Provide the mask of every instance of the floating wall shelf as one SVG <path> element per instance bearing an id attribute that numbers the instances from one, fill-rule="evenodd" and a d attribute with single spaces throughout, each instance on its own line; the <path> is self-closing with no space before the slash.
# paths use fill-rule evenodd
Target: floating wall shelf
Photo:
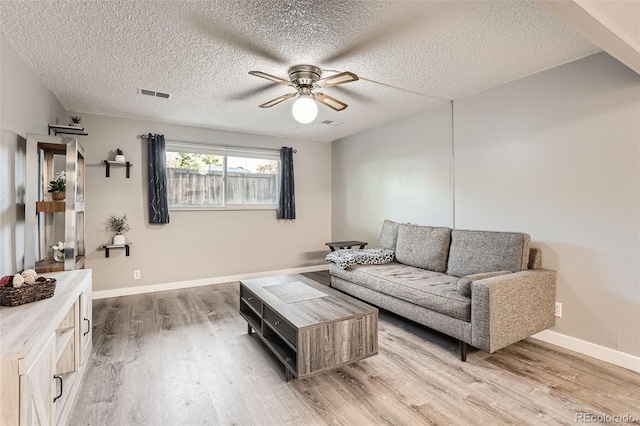
<path id="1" fill-rule="evenodd" d="M 49 124 L 49 136 L 53 130 L 55 136 L 60 134 L 79 135 L 85 136 L 88 135 L 83 127 L 68 126 L 62 125 L 58 125 Z"/>
<path id="2" fill-rule="evenodd" d="M 130 255 L 130 245 L 132 245 L 132 243 L 128 243 L 124 244 L 109 244 L 100 246 L 100 248 L 104 249 L 105 251 L 105 258 L 109 258 L 109 251 L 110 249 L 114 249 L 125 248 L 125 255 L 128 256 Z"/>
<path id="3" fill-rule="evenodd" d="M 40 201 L 36 203 L 36 213 L 43 213 L 62 212 L 66 212 L 66 201 Z"/>
<path id="4" fill-rule="evenodd" d="M 124 162 L 113 161 L 103 160 L 102 163 L 105 164 L 106 168 L 106 178 L 110 177 L 110 168 L 111 166 L 122 167 L 126 167 L 126 178 L 130 178 L 130 169 L 133 165 L 129 162 L 128 161 Z"/>
<path id="5" fill-rule="evenodd" d="M 47 273 L 65 271 L 65 263 L 57 262 L 52 259 L 48 258 L 43 260 L 35 262 L 35 270 L 39 273 Z M 85 256 L 77 256 L 74 263 L 75 269 L 84 269 Z"/>

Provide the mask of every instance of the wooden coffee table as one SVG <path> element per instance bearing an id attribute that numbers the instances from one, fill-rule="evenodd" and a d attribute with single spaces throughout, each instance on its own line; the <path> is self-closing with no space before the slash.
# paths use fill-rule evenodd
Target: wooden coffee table
<path id="1" fill-rule="evenodd" d="M 288 382 L 292 377 L 303 378 L 327 371 L 336 369 L 341 366 L 378 354 L 378 309 L 303 276 L 295 274 L 244 280 L 240 281 L 240 313 L 247 321 L 249 335 L 254 330 L 257 335 L 285 366 L 285 377 Z"/>

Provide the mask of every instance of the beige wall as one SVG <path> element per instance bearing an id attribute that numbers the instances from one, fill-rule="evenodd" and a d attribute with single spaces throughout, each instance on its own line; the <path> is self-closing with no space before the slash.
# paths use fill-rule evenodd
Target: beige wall
<path id="1" fill-rule="evenodd" d="M 557 300 L 563 302 L 563 317 L 557 319 L 554 331 L 633 355 L 640 354 L 640 77 L 605 53 L 601 53 L 484 92 L 455 102 L 454 129 L 455 224 L 457 228 L 522 231 L 531 234 L 534 246 L 543 248 L 544 266 L 558 271 Z M 423 123 L 443 113 L 433 109 L 403 122 L 405 138 L 398 138 L 391 144 L 387 135 L 388 125 L 333 143 L 334 208 L 332 222 L 334 237 L 347 237 L 350 225 L 357 235 L 373 236 L 379 233 L 379 220 L 369 220 L 364 213 L 384 214 L 395 220 L 448 225 L 444 221 L 417 219 L 413 211 L 414 201 L 432 193 L 446 194 L 449 190 L 448 180 L 441 175 L 424 185 L 406 184 L 416 178 L 414 169 L 394 166 L 399 192 L 404 194 L 404 202 L 396 198 L 391 205 L 384 197 L 346 198 L 335 186 L 343 180 L 352 195 L 380 192 L 377 178 L 367 180 L 368 164 L 385 162 L 390 151 L 403 152 L 394 162 L 422 163 L 427 167 L 435 156 L 448 165 L 447 148 L 441 147 L 433 153 L 423 150 Z M 451 200 L 443 197 L 425 208 L 437 212 L 437 217 L 451 205 Z M 355 218 L 351 211 L 359 212 L 363 217 Z M 336 203 L 347 203 L 337 211 Z M 354 226 L 360 219 L 364 226 Z"/>
<path id="2" fill-rule="evenodd" d="M 77 113 L 83 116 L 83 124 L 89 135 L 81 138 L 86 157 L 86 231 L 87 267 L 93 268 L 94 290 L 100 290 L 212 278 L 323 264 L 330 235 L 331 199 L 331 143 L 292 140 L 128 119 Z M 151 225 L 147 224 L 146 143 L 136 137 L 149 132 L 163 134 L 168 138 L 216 144 L 225 144 L 279 149 L 282 145 L 295 147 L 298 152 L 294 157 L 297 217 L 295 221 L 277 221 L 275 210 L 257 211 L 172 211 L 170 225 Z M 123 250 L 112 251 L 108 260 L 98 247 L 110 241 L 114 233 L 103 230 L 109 214 L 127 215 L 133 229 L 125 236 L 133 243 L 130 257 L 126 257 Z M 112 169 L 110 178 L 105 178 L 105 168 L 101 164 L 115 148 L 122 148 L 128 160 L 133 163 L 131 178 L 126 180 L 124 169 Z M 142 279 L 133 281 L 133 270 L 141 270 Z"/>
<path id="3" fill-rule="evenodd" d="M 377 243 L 381 225 L 384 219 L 442 226 L 451 226 L 451 106 L 446 104 L 433 109 L 350 137 L 333 143 L 332 157 L 333 171 L 332 236 L 334 240 L 364 239 L 372 246 Z"/>
<path id="4" fill-rule="evenodd" d="M 25 144 L 27 133 L 47 134 L 49 123 L 65 122 L 66 116 L 65 111 L 58 99 L 49 91 L 18 54 L 4 35 L 0 33 L 0 276 L 13 273 L 23 269 L 24 243 L 24 211 L 23 202 L 25 169 L 20 150 L 16 156 L 16 150 Z"/>

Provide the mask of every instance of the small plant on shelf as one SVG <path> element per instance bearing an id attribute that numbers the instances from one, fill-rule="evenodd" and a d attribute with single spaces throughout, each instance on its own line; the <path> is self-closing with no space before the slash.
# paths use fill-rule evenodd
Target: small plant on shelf
<path id="1" fill-rule="evenodd" d="M 127 215 L 121 216 L 110 215 L 107 221 L 107 230 L 117 232 L 113 239 L 113 243 L 118 245 L 125 244 L 125 236 L 122 234 L 131 230 L 130 226 L 127 222 Z"/>
<path id="2" fill-rule="evenodd" d="M 62 171 L 55 174 L 54 179 L 49 182 L 48 192 L 53 194 L 53 199 L 57 201 L 65 199 L 66 185 L 66 172 Z"/>
<path id="3" fill-rule="evenodd" d="M 115 151 L 115 161 L 120 162 L 124 162 L 126 161 L 123 150 L 119 148 L 118 147 Z"/>
<path id="4" fill-rule="evenodd" d="M 71 123 L 69 124 L 70 126 L 81 127 L 79 126 L 82 120 L 82 117 L 80 116 L 70 116 Z"/>
<path id="5" fill-rule="evenodd" d="M 122 233 L 130 231 L 131 227 L 127 222 L 127 215 L 121 216 L 110 215 L 108 219 L 107 224 L 107 230 L 113 231 L 117 233 Z"/>

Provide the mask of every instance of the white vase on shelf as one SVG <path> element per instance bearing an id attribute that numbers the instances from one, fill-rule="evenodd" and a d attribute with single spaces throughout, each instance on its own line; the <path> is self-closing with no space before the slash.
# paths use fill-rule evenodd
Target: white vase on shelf
<path id="1" fill-rule="evenodd" d="M 115 161 L 118 162 L 126 162 L 125 156 L 123 155 L 115 155 Z"/>
<path id="2" fill-rule="evenodd" d="M 113 244 L 116 245 L 122 245 L 126 244 L 126 240 L 124 235 L 120 233 L 117 233 L 113 238 Z"/>

